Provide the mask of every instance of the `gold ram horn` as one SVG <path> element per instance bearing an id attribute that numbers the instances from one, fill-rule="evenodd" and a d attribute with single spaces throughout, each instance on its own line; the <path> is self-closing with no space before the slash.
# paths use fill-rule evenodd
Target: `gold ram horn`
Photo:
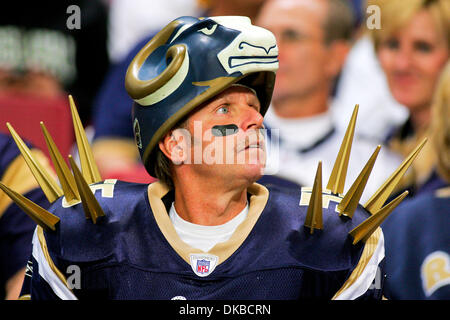
<path id="1" fill-rule="evenodd" d="M 172 60 L 165 70 L 159 75 L 153 79 L 147 80 L 140 80 L 138 75 L 142 66 L 151 53 L 160 46 L 166 43 L 175 29 L 181 22 L 175 20 L 166 26 L 141 49 L 131 62 L 127 70 L 125 80 L 125 87 L 128 93 L 133 99 L 138 100 L 144 98 L 158 89 L 176 74 L 183 62 L 186 50 L 185 45 L 175 45 L 169 48 L 165 58 L 172 58 Z"/>

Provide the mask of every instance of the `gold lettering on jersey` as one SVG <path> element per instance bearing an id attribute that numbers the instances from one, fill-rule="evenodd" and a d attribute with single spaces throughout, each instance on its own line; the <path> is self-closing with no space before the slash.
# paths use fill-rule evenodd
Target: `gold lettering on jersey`
<path id="1" fill-rule="evenodd" d="M 95 184 L 89 186 L 90 188 L 95 195 L 96 190 L 101 190 L 101 196 L 104 197 L 109 198 L 113 198 L 114 194 L 114 187 L 117 181 L 117 179 L 105 179 L 103 183 Z M 63 208 L 67 208 L 75 205 L 80 203 L 82 201 L 80 201 L 70 204 L 67 202 L 65 197 L 63 197 L 62 202 L 62 206 Z"/>
<path id="2" fill-rule="evenodd" d="M 96 190 L 101 190 L 101 196 L 103 197 L 112 198 L 113 196 L 115 183 L 117 182 L 117 179 L 107 179 L 102 183 L 100 184 L 90 185 L 90 188 L 95 195 L 95 193 Z"/>
<path id="3" fill-rule="evenodd" d="M 338 203 L 340 203 L 343 197 L 343 194 L 337 194 L 339 195 L 334 194 L 329 190 L 328 189 L 324 189 L 322 193 L 323 194 L 322 199 L 322 207 L 324 208 L 328 208 L 331 200 L 332 201 Z M 312 187 L 302 187 L 301 190 L 301 196 L 299 204 L 301 206 L 307 206 L 309 205 L 312 192 Z M 334 210 L 338 212 L 336 209 Z"/>
<path id="4" fill-rule="evenodd" d="M 438 289 L 446 285 L 450 285 L 450 258 L 448 253 L 441 251 L 435 251 L 427 256 L 423 262 L 421 268 L 421 275 L 423 287 L 426 296 L 430 296 Z"/>

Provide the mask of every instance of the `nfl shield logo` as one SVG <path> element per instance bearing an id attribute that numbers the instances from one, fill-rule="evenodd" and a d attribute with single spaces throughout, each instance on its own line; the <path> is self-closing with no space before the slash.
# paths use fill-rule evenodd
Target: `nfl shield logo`
<path id="1" fill-rule="evenodd" d="M 214 270 L 218 262 L 218 257 L 214 255 L 205 253 L 203 254 L 190 254 L 190 259 L 191 267 L 195 274 L 200 277 L 205 277 L 212 273 Z"/>
<path id="2" fill-rule="evenodd" d="M 210 261 L 204 260 L 197 260 L 197 272 L 201 274 L 209 273 Z"/>

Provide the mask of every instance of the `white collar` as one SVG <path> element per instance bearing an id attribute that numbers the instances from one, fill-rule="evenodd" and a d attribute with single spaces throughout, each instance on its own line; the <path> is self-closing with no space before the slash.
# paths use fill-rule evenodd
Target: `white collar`
<path id="1" fill-rule="evenodd" d="M 222 225 L 212 226 L 208 226 L 191 223 L 181 218 L 176 211 L 173 202 L 169 212 L 169 216 L 176 231 L 182 240 L 191 246 L 202 250 L 206 252 L 216 245 L 217 243 L 227 241 L 231 236 L 237 227 L 244 221 L 247 216 L 249 209 L 248 203 L 242 211 L 232 219 Z"/>

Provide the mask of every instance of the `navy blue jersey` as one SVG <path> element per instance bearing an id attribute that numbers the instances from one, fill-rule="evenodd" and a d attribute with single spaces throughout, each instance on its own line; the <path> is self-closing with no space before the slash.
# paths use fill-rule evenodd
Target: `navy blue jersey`
<path id="1" fill-rule="evenodd" d="M 380 298 L 382 283 L 382 265 L 384 261 L 384 244 L 383 235 L 379 227 L 365 243 L 353 244 L 348 232 L 368 217 L 368 212 L 359 206 L 352 219 L 339 216 L 334 208 L 341 198 L 324 192 L 323 229 L 312 232 L 303 226 L 312 188 L 305 188 L 296 190 L 267 188 L 255 183 L 248 189 L 249 211 L 247 218 L 238 227 L 229 240 L 217 244 L 207 252 L 191 247 L 180 239 L 169 219 L 168 209 L 174 200 L 174 193 L 158 181 L 149 185 L 110 180 L 90 186 L 104 211 L 105 215 L 94 224 L 85 218 L 81 204 L 68 206 L 63 197 L 56 201 L 49 210 L 60 218 L 55 232 L 46 232 L 39 226 L 33 238 L 32 273 L 23 287 L 22 294 L 31 293 L 31 299 L 81 299 L 90 297 L 112 299 L 289 299 L 313 298 L 334 299 Z"/>
<path id="2" fill-rule="evenodd" d="M 9 279 L 26 266 L 29 257 L 31 253 L 31 242 L 34 229 L 36 225 L 7 195 L 0 191 L 0 299 L 5 299 L 5 285 Z M 45 208 L 49 206 L 48 202 L 21 156 L 19 150 L 11 137 L 4 134 L 0 134 L 0 181 L 10 184 L 12 188 L 22 193 L 29 199 Z M 36 150 L 31 151 L 37 156 Z"/>
<path id="3" fill-rule="evenodd" d="M 450 299 L 450 187 L 448 187 L 422 194 L 399 205 L 392 215 L 383 224 L 386 240 L 386 297 L 390 299 Z"/>

